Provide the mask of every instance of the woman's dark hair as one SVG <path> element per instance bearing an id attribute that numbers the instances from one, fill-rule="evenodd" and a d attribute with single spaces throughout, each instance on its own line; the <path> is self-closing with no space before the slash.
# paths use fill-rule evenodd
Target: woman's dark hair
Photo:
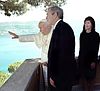
<path id="1" fill-rule="evenodd" d="M 85 30 L 85 23 L 86 21 L 90 21 L 92 25 L 92 27 L 91 31 L 95 31 L 95 19 L 94 21 L 93 17 L 89 16 L 85 18 L 83 28 L 83 33 Z"/>

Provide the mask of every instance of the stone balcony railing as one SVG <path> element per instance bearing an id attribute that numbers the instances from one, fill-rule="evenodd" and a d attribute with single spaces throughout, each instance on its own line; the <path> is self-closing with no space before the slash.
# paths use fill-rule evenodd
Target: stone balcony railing
<path id="1" fill-rule="evenodd" d="M 21 66 L 17 69 L 15 73 L 13 73 L 13 74 L 5 83 L 0 89 L 0 91 L 44 91 L 44 79 L 43 74 L 42 65 L 37 62 L 37 60 L 40 60 L 38 59 L 29 59 L 25 60 Z"/>
<path id="2" fill-rule="evenodd" d="M 43 72 L 42 65 L 36 61 L 41 60 L 39 59 L 28 59 L 23 62 L 23 63 L 15 72 L 5 83 L 0 89 L 0 91 L 45 91 L 45 86 Z M 96 91 L 100 91 L 100 64 L 98 63 L 97 69 L 97 73 L 95 81 L 95 86 L 94 84 L 95 90 Z M 72 91 L 82 91 L 82 89 L 79 84 L 75 84 L 72 89 Z"/>

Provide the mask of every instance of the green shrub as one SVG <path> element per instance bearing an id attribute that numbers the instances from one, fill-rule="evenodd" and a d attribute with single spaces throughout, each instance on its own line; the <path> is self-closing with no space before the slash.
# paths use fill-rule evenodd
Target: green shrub
<path id="1" fill-rule="evenodd" d="M 9 65 L 8 69 L 9 73 L 11 73 L 15 72 L 22 63 L 23 62 L 16 62 L 14 63 Z"/>
<path id="2" fill-rule="evenodd" d="M 5 82 L 10 76 L 9 74 L 4 72 L 0 71 L 0 86 L 4 84 Z"/>

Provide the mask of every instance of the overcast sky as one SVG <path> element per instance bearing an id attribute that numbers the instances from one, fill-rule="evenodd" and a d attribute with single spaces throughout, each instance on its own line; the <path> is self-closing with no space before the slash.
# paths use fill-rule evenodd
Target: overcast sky
<path id="1" fill-rule="evenodd" d="M 66 7 L 64 8 L 64 12 L 66 17 L 75 19 L 79 19 L 79 20 L 88 16 L 91 16 L 97 19 L 99 19 L 100 15 L 99 11 L 100 7 L 99 3 L 100 5 L 100 0 L 67 0 L 67 5 L 63 7 Z"/>
<path id="2" fill-rule="evenodd" d="M 76 38 L 76 50 L 78 51 L 75 51 L 78 56 L 79 42 L 79 35 L 82 30 L 83 26 L 83 22 L 84 20 L 87 16 L 91 16 L 95 19 L 96 25 L 96 31 L 100 33 L 100 15 L 99 11 L 100 7 L 100 0 L 67 0 L 67 4 L 66 5 L 62 7 L 64 11 L 64 21 L 68 22 L 72 27 L 74 31 Z M 38 21 L 45 18 L 46 16 L 46 14 L 43 8 L 41 7 L 37 8 L 35 8 L 23 15 L 18 17 L 14 16 L 8 17 L 1 14 L 0 17 L 0 22 L 4 22 L 7 21 L 5 22 L 18 21 L 23 21 L 23 22 L 27 21 L 25 22 L 30 21 Z M 100 52 L 99 53 L 100 55 Z"/>
<path id="3" fill-rule="evenodd" d="M 86 17 L 90 15 L 91 16 L 95 18 L 95 19 L 99 19 L 100 15 L 99 11 L 100 7 L 100 0 L 67 0 L 67 4 L 61 8 L 65 9 L 64 10 L 64 19 L 67 20 L 65 19 L 70 20 L 72 19 L 77 20 L 82 20 Z M 27 13 L 23 15 L 18 17 L 14 16 L 9 17 L 5 16 L 2 14 L 0 14 L 0 22 L 5 21 L 30 21 L 39 20 L 43 18 L 45 18 L 46 15 L 43 8 L 42 7 L 40 8 L 36 8 L 32 10 L 27 12 Z"/>

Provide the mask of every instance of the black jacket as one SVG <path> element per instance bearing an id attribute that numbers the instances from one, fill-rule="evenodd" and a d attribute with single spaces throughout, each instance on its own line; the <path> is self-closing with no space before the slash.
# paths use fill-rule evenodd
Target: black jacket
<path id="1" fill-rule="evenodd" d="M 99 34 L 97 32 L 93 31 L 89 33 L 83 32 L 80 34 L 80 44 L 79 59 L 79 63 L 82 68 L 82 66 L 86 67 L 90 67 L 90 65 L 93 61 L 94 62 L 96 63 L 97 61 L 99 46 Z"/>
<path id="2" fill-rule="evenodd" d="M 73 63 L 75 62 L 74 58 L 75 54 L 74 55 L 75 49 L 75 39 L 73 31 L 71 27 L 66 23 L 61 20 L 62 21 L 59 21 L 55 29 L 54 28 L 53 33 L 52 35 L 50 44 L 48 54 L 48 71 L 49 77 L 51 77 L 55 82 L 58 79 L 62 79 L 60 80 L 64 79 L 69 80 L 67 79 L 72 79 L 73 70 L 74 66 L 73 68 Z"/>

